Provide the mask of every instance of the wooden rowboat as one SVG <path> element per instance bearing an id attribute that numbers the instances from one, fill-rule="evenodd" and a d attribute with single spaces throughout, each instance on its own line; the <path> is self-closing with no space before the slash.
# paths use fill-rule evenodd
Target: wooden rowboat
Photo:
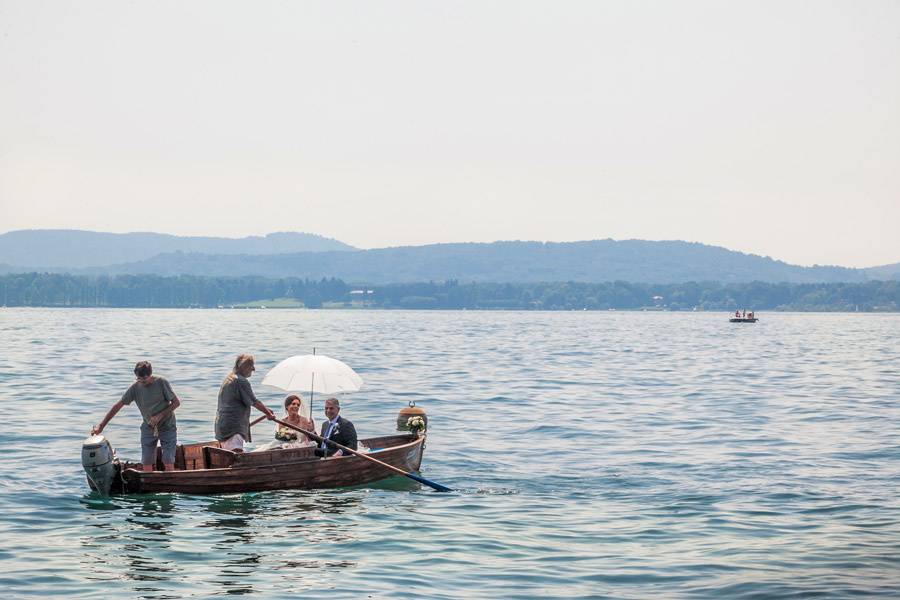
<path id="1" fill-rule="evenodd" d="M 313 447 L 237 453 L 221 449 L 217 441 L 177 446 L 175 471 L 162 471 L 162 463 L 156 465 L 160 470 L 149 472 L 142 471 L 138 463 L 122 462 L 109 490 L 110 494 L 155 493 L 170 493 L 207 494 L 245 492 L 285 489 L 313 489 L 363 485 L 393 476 L 395 473 L 373 461 L 353 455 L 324 459 L 315 456 Z M 417 471 L 421 464 L 425 441 L 425 435 L 403 434 L 360 440 L 370 450 L 367 455 L 407 472 Z M 98 488 L 88 476 L 88 483 L 93 490 Z"/>

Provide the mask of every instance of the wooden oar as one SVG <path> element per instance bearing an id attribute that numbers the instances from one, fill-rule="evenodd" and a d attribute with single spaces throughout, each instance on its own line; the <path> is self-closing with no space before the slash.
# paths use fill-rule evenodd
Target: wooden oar
<path id="1" fill-rule="evenodd" d="M 428 480 L 422 477 L 393 466 L 368 455 L 357 451 L 345 446 L 331 440 L 327 440 L 316 434 L 276 418 L 274 421 L 281 425 L 305 434 L 310 438 L 320 442 L 324 442 L 340 449 L 341 450 L 373 462 L 389 470 L 412 479 L 420 483 L 427 485 L 440 492 L 450 492 L 454 490 L 440 484 Z"/>
<path id="2" fill-rule="evenodd" d="M 250 428 L 251 427 L 256 424 L 268 418 L 265 414 L 249 423 Z"/>

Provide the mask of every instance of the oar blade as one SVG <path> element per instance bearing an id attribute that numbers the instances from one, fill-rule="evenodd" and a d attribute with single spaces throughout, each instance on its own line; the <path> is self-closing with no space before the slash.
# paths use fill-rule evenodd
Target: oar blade
<path id="1" fill-rule="evenodd" d="M 442 492 L 452 492 L 452 489 L 414 474 L 412 473 L 406 473 L 406 476 L 418 482 L 431 487 L 437 491 Z"/>

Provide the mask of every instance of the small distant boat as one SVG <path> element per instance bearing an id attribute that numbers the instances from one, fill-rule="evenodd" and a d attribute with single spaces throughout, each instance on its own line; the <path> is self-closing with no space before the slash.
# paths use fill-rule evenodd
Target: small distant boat
<path id="1" fill-rule="evenodd" d="M 733 314 L 735 315 L 729 319 L 729 323 L 754 323 L 758 321 L 753 311 L 745 311 L 736 310 Z"/>
<path id="2" fill-rule="evenodd" d="M 239 453 L 221 449 L 217 441 L 177 446 L 174 471 L 143 472 L 139 463 L 120 461 L 104 436 L 98 435 L 87 439 L 83 448 L 83 463 L 90 488 L 103 494 L 181 493 L 198 494 L 234 493 L 286 489 L 315 489 L 362 485 L 378 481 L 396 475 L 391 471 L 361 456 L 349 455 L 323 460 L 315 456 L 313 447 Z M 366 455 L 405 471 L 417 471 L 421 464 L 425 441 L 425 435 L 403 434 L 360 440 L 370 450 Z M 156 468 L 162 469 L 160 457 Z"/>

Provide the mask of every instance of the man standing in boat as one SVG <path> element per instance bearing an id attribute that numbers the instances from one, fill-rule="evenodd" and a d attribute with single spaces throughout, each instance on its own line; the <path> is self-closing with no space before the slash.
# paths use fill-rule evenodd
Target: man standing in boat
<path id="1" fill-rule="evenodd" d="M 321 435 L 324 439 L 333 441 L 354 450 L 358 450 L 357 433 L 352 422 L 339 416 L 340 404 L 338 398 L 330 398 L 325 401 L 324 412 L 327 420 L 321 424 Z M 343 456 L 344 451 L 322 441 L 315 450 L 315 454 L 320 457 Z"/>
<path id="2" fill-rule="evenodd" d="M 162 446 L 162 461 L 166 471 L 173 471 L 174 467 L 177 438 L 177 428 L 174 412 L 181 404 L 166 378 L 152 375 L 152 364 L 147 361 L 139 361 L 134 368 L 136 381 L 128 388 L 119 401 L 114 404 L 100 423 L 92 428 L 91 435 L 98 435 L 122 407 L 133 402 L 137 405 L 143 418 L 141 426 L 142 467 L 145 472 L 153 471 L 156 461 L 158 444 Z"/>
<path id="3" fill-rule="evenodd" d="M 217 411 L 215 423 L 215 436 L 223 449 L 242 452 L 244 443 L 251 441 L 250 428 L 250 408 L 254 407 L 264 413 L 269 420 L 275 420 L 275 414 L 256 398 L 248 379 L 255 370 L 254 356 L 247 354 L 242 354 L 237 357 L 233 369 L 224 379 L 219 391 Z"/>

